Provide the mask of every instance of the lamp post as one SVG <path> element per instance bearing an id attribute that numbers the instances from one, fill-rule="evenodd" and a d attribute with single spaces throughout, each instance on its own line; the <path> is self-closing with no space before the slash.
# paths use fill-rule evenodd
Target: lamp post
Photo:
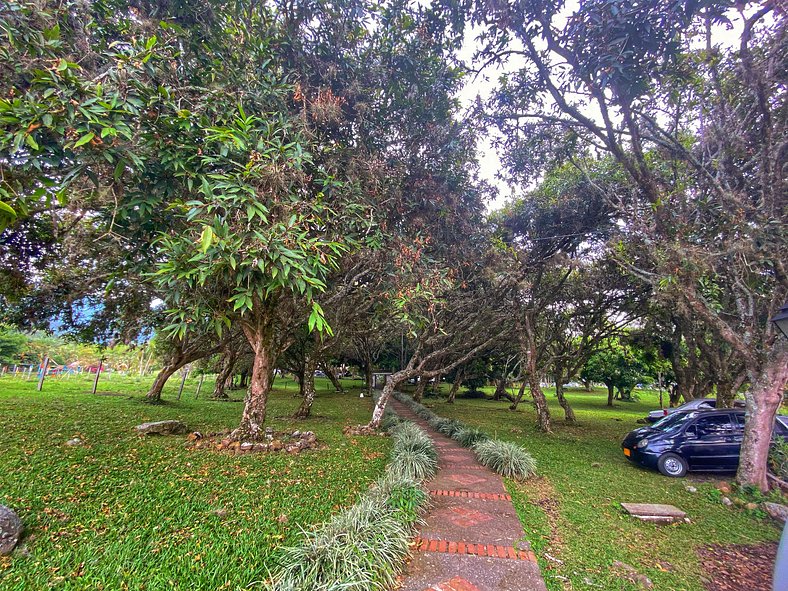
<path id="1" fill-rule="evenodd" d="M 773 322 L 786 338 L 788 338 L 788 301 L 781 308 L 769 321 Z"/>

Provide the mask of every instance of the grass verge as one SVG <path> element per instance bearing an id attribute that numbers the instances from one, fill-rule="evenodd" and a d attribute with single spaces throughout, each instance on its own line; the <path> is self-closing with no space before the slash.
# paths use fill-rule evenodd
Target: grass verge
<path id="1" fill-rule="evenodd" d="M 194 400 L 198 380 L 189 379 L 180 402 L 175 401 L 180 380 L 174 379 L 167 385 L 162 406 L 140 402 L 152 379 L 101 378 L 99 392 L 114 395 L 90 396 L 92 381 L 89 377 L 46 381 L 42 392 L 35 392 L 35 381 L 0 378 L 0 502 L 17 510 L 26 526 L 23 548 L 10 557 L 0 558 L 0 588 L 4 591 L 123 589 L 202 590 L 241 589 L 268 576 L 277 547 L 295 544 L 304 529 L 355 503 L 384 471 L 392 440 L 383 437 L 349 438 L 342 434 L 342 427 L 367 421 L 371 413 L 371 399 L 358 399 L 358 389 L 336 395 L 327 380 L 317 380 L 318 393 L 310 420 L 300 421 L 289 418 L 299 404 L 294 383 L 279 379 L 270 401 L 268 423 L 276 430 L 313 430 L 327 449 L 299 454 L 235 454 L 186 449 L 184 436 L 139 438 L 132 427 L 147 420 L 182 419 L 194 430 L 209 432 L 238 426 L 242 403 L 207 401 L 214 383 L 206 379 L 199 400 Z M 78 436 L 85 445 L 69 447 L 64 442 Z"/>
<path id="2" fill-rule="evenodd" d="M 751 511 L 739 506 L 727 507 L 720 502 L 722 496 L 715 486 L 719 480 L 732 479 L 732 475 L 692 475 L 684 479 L 671 479 L 629 463 L 621 452 L 620 443 L 626 433 L 639 425 L 635 421 L 659 406 L 656 392 L 637 391 L 638 400 L 606 406 L 606 393 L 571 390 L 566 394 L 579 420 L 575 426 L 562 421 L 562 411 L 551 391 L 547 392 L 555 433 L 547 436 L 536 429 L 535 409 L 525 403 L 515 412 L 509 410 L 507 401 L 457 398 L 455 405 L 436 399 L 427 400 L 428 411 L 454 418 L 499 438 L 525 447 L 537 460 L 541 477 L 520 483 L 507 479 L 507 485 L 527 536 L 538 557 L 549 591 L 610 589 L 634 591 L 639 587 L 621 577 L 612 566 L 616 560 L 629 564 L 652 580 L 656 589 L 671 591 L 704 591 L 703 572 L 696 550 L 714 544 L 756 544 L 777 540 L 781 530 L 758 510 Z M 670 503 L 687 512 L 690 522 L 663 527 L 641 522 L 624 515 L 621 502 Z M 688 484 L 697 489 L 694 494 L 686 489 Z"/>

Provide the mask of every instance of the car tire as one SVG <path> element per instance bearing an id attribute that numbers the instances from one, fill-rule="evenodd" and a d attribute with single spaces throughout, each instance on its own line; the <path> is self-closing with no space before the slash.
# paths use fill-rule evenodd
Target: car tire
<path id="1" fill-rule="evenodd" d="M 688 470 L 688 464 L 683 458 L 675 454 L 669 453 L 665 453 L 659 457 L 657 465 L 659 470 L 663 475 L 671 477 L 681 477 L 685 476 Z"/>

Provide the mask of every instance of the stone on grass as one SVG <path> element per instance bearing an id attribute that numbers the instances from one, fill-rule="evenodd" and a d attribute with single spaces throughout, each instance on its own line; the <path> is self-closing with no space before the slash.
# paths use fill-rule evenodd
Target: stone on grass
<path id="1" fill-rule="evenodd" d="M 731 506 L 734 504 L 733 503 L 729 497 L 723 496 L 721 499 L 722 504 L 726 506 Z"/>
<path id="2" fill-rule="evenodd" d="M 23 531 L 23 526 L 21 520 L 13 510 L 0 504 L 0 556 L 9 555 L 16 546 Z"/>
<path id="3" fill-rule="evenodd" d="M 764 502 L 763 505 L 764 510 L 774 519 L 781 522 L 785 522 L 788 521 L 788 506 L 780 504 L 771 502 Z"/>
<path id="4" fill-rule="evenodd" d="M 731 493 L 731 488 L 729 484 L 729 483 L 722 481 L 717 484 L 716 488 L 722 493 L 726 495 Z"/>
<path id="5" fill-rule="evenodd" d="M 160 435 L 183 434 L 187 432 L 187 426 L 183 422 L 176 420 L 163 420 L 165 421 L 148 422 L 136 426 L 135 429 L 139 434 L 150 435 Z"/>
<path id="6" fill-rule="evenodd" d="M 83 445 L 83 441 L 79 438 L 77 437 L 66 441 L 66 445 L 69 446 L 78 446 Z"/>
<path id="7" fill-rule="evenodd" d="M 686 513 L 672 505 L 656 504 L 632 503 L 622 503 L 622 506 L 627 513 L 636 518 L 641 520 L 659 524 L 668 524 L 683 521 L 686 515 Z"/>
<path id="8" fill-rule="evenodd" d="M 613 564 L 613 569 L 620 573 L 628 580 L 632 583 L 644 589 L 653 589 L 654 586 L 652 581 L 646 576 L 640 573 L 632 566 L 616 560 Z"/>
<path id="9" fill-rule="evenodd" d="M 697 488 L 693 486 L 689 486 L 689 485 L 685 487 L 685 490 L 690 493 L 695 493 L 697 492 Z"/>

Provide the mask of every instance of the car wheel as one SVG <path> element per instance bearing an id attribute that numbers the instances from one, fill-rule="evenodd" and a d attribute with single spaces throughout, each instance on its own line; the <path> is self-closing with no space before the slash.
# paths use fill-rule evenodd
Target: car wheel
<path id="1" fill-rule="evenodd" d="M 681 477 L 685 476 L 688 470 L 688 463 L 681 457 L 671 453 L 667 453 L 660 456 L 657 464 L 659 471 L 664 475 L 671 477 Z"/>

